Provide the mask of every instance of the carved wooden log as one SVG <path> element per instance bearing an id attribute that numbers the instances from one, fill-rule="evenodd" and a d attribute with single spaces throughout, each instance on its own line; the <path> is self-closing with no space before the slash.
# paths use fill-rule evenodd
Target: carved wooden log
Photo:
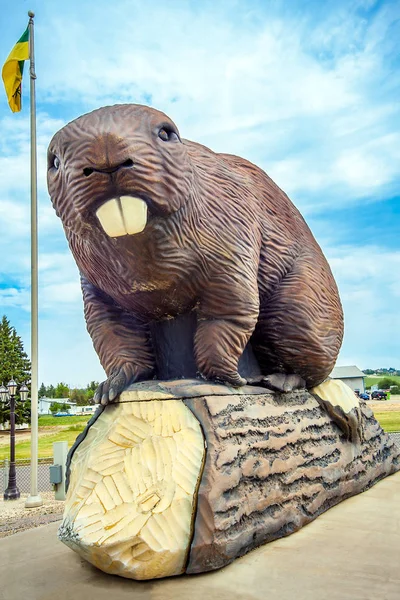
<path id="1" fill-rule="evenodd" d="M 121 396 L 119 403 L 107 407 L 71 451 L 71 476 L 63 524 L 60 529 L 60 538 L 88 560 L 103 570 L 127 577 L 145 579 L 183 573 L 197 573 L 222 567 L 257 546 L 293 532 L 342 500 L 366 489 L 385 476 L 400 469 L 400 451 L 382 430 L 365 403 L 358 407 L 353 395 L 333 382 L 318 387 L 319 398 L 306 391 L 279 394 L 267 393 L 260 388 L 245 387 L 238 390 L 194 381 L 181 380 L 174 382 L 147 382 L 134 385 Z M 342 405 L 343 419 L 354 423 L 358 418 L 360 435 L 356 443 L 350 442 L 323 407 L 327 403 Z"/>
<path id="2" fill-rule="evenodd" d="M 319 402 L 305 390 L 288 394 L 271 394 L 198 398 L 185 401 L 202 424 L 207 443 L 207 455 L 198 498 L 198 508 L 187 573 L 197 573 L 222 567 L 259 545 L 294 532 L 337 503 L 370 487 L 380 479 L 400 469 L 400 450 L 385 434 L 365 403 L 360 404 L 364 442 L 356 444 L 347 441 L 344 434 L 320 406 Z"/>

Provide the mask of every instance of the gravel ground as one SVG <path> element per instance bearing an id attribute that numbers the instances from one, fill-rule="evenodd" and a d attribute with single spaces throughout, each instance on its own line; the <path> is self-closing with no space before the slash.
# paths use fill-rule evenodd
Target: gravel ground
<path id="1" fill-rule="evenodd" d="M 20 500 L 10 501 L 4 501 L 1 497 L 0 502 L 0 538 L 6 537 L 15 533 L 43 525 L 54 521 L 61 520 L 64 509 L 64 501 L 58 501 L 54 500 L 54 492 L 41 492 L 40 494 L 43 500 L 43 506 L 34 508 L 25 508 L 25 501 L 29 494 L 22 494 Z"/>

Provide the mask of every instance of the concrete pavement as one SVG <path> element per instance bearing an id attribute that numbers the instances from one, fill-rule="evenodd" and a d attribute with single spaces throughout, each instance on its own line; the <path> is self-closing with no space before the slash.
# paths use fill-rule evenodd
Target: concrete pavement
<path id="1" fill-rule="evenodd" d="M 366 492 L 343 502 L 322 515 L 299 532 L 261 547 L 219 571 L 197 576 L 184 576 L 150 582 L 138 582 L 104 574 L 91 566 L 56 539 L 57 524 L 48 525 L 0 540 L 0 600 L 7 600 L 162 600 L 326 600 L 400 600 L 400 472 L 387 478 Z"/>

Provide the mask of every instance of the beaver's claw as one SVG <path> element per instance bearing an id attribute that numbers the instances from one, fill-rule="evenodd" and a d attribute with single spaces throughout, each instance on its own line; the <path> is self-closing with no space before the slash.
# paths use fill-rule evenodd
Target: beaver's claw
<path id="1" fill-rule="evenodd" d="M 247 384 L 247 380 L 240 376 L 238 372 L 226 375 L 217 375 L 212 378 L 216 383 L 221 383 L 225 385 L 235 387 L 235 388 L 243 386 Z"/>
<path id="2" fill-rule="evenodd" d="M 120 393 L 132 382 L 132 378 L 128 378 L 123 368 L 120 369 L 112 373 L 105 381 L 100 384 L 95 393 L 94 398 L 95 403 L 105 405 L 115 400 Z"/>
<path id="3" fill-rule="evenodd" d="M 275 373 L 264 377 L 259 385 L 263 386 L 274 391 L 283 392 L 288 392 L 299 389 L 304 389 L 306 384 L 303 378 L 295 374 L 291 374 Z"/>

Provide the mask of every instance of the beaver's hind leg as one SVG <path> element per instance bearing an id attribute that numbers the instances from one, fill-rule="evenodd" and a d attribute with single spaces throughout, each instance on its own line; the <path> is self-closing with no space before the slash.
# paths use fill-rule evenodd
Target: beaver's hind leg
<path id="1" fill-rule="evenodd" d="M 305 388 L 305 380 L 300 376 L 296 374 L 273 373 L 269 375 L 264 377 L 260 383 L 269 389 L 276 391 L 280 391 L 287 392 L 292 391 L 297 389 L 301 389 Z"/>
<path id="2" fill-rule="evenodd" d="M 310 388 L 322 382 L 330 373 L 335 363 L 342 339 L 343 331 L 343 323 L 342 310 L 336 286 L 329 267 L 323 256 L 311 248 L 309 252 L 298 258 L 292 269 L 284 278 L 271 295 L 265 294 L 260 297 L 260 315 L 251 343 L 263 373 L 267 379 L 266 384 L 281 391 L 288 391 L 288 385 L 292 385 L 292 389 L 304 383 Z"/>
<path id="3" fill-rule="evenodd" d="M 355 442 L 363 438 L 363 429 L 362 417 L 353 393 L 346 385 L 332 400 L 326 392 L 335 389 L 336 382 L 328 382 L 315 388 L 328 377 L 335 363 L 342 339 L 343 331 L 343 323 L 342 310 L 336 286 L 327 263 L 314 255 L 301 258 L 291 272 L 284 278 L 279 287 L 269 298 L 261 298 L 260 316 L 251 343 L 264 375 L 264 384 L 271 389 L 285 392 L 300 386 L 302 381 L 317 398 L 321 406 L 342 430 L 349 441 Z M 343 401 L 348 402 L 343 407 Z"/>

